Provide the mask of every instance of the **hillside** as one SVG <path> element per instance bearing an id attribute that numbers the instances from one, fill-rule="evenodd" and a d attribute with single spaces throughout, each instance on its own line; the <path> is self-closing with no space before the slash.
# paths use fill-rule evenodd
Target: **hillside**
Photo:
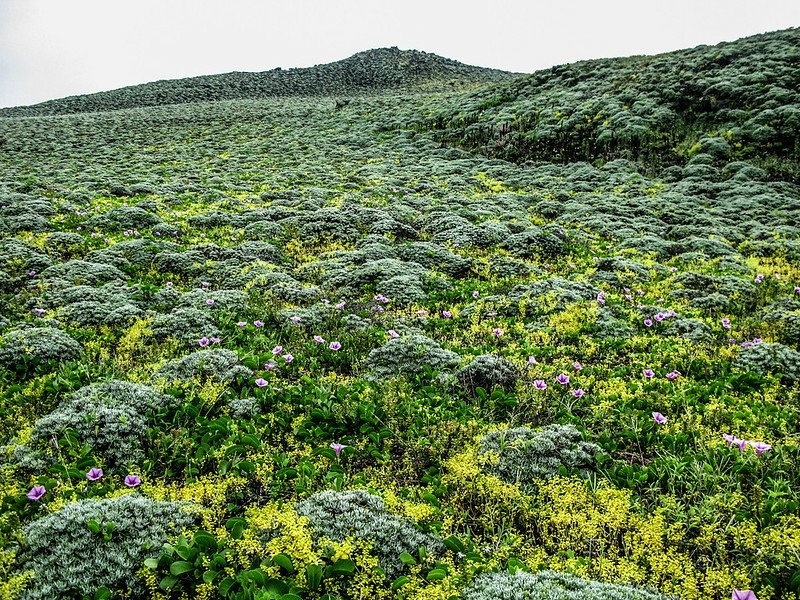
<path id="1" fill-rule="evenodd" d="M 147 83 L 94 94 L 75 96 L 49 101 L 31 106 L 0 109 L 0 116 L 27 116 L 95 112 L 141 107 L 240 99 L 259 99 L 288 96 L 348 96 L 417 88 L 446 89 L 469 84 L 506 79 L 514 75 L 503 71 L 471 66 L 432 54 L 414 50 L 406 51 L 394 47 L 363 51 L 341 61 L 305 68 L 277 69 L 255 73 L 237 72 Z"/>
<path id="2" fill-rule="evenodd" d="M 521 76 L 477 70 L 424 53 L 378 50 L 312 69 L 199 78 L 162 82 L 7 112 L 0 125 L 0 598 L 311 600 L 506 600 L 517 597 L 562 600 L 753 600 L 796 600 L 800 595 L 800 192 L 798 173 L 798 34 L 795 29 L 660 55 L 586 61 Z"/>

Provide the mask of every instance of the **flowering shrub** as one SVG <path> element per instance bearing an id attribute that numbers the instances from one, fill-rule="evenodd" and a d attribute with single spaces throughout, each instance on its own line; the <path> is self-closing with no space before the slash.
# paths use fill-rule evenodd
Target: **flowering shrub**
<path id="1" fill-rule="evenodd" d="M 163 380 L 170 384 L 174 382 L 190 383 L 194 379 L 209 379 L 219 382 L 231 383 L 239 377 L 246 378 L 252 376 L 252 371 L 243 365 L 238 364 L 239 358 L 235 352 L 222 349 L 199 350 L 181 358 L 171 361 L 159 368 L 154 374 L 154 379 Z"/>
<path id="2" fill-rule="evenodd" d="M 19 597 L 25 600 L 41 600 L 76 595 L 93 595 L 98 588 L 102 587 L 121 592 L 144 593 L 143 583 L 136 574 L 145 558 L 157 555 L 163 542 L 197 520 L 176 502 L 156 502 L 133 492 L 113 499 L 95 500 L 83 500 L 66 505 L 59 510 L 31 523 L 24 528 L 25 541 L 20 555 L 21 569 L 34 571 L 35 581 Z M 94 532 L 89 525 L 93 522 L 98 524 L 110 535 L 104 536 Z"/>
<path id="3" fill-rule="evenodd" d="M 512 390 L 520 375 L 518 368 L 511 362 L 501 357 L 494 355 L 478 355 L 470 363 L 457 372 L 456 376 L 461 384 L 470 394 L 474 394 L 478 387 L 490 392 L 496 387 L 507 390 Z"/>

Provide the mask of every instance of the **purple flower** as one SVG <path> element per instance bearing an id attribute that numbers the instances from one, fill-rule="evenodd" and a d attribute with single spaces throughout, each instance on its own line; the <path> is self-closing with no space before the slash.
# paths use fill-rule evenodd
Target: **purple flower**
<path id="1" fill-rule="evenodd" d="M 334 341 L 329 344 L 329 349 L 336 351 L 340 350 L 342 346 L 341 345 L 338 341 Z"/>
<path id="2" fill-rule="evenodd" d="M 474 298 L 478 298 L 479 296 L 479 290 L 478 292 L 477 290 L 472 292 L 472 297 Z"/>
<path id="3" fill-rule="evenodd" d="M 499 328 L 494 328 L 492 332 L 496 337 L 499 337 L 503 335 L 503 330 Z"/>
<path id="4" fill-rule="evenodd" d="M 399 333 L 392 329 L 389 329 L 387 333 L 390 339 L 396 339 L 400 337 Z"/>
<path id="5" fill-rule="evenodd" d="M 677 267 L 672 267 L 671 266 L 670 271 L 674 273 L 675 272 L 677 272 Z"/>
<path id="6" fill-rule="evenodd" d="M 316 335 L 313 337 L 314 341 L 318 344 L 321 344 L 325 342 L 324 338 L 318 335 Z"/>
<path id="7" fill-rule="evenodd" d="M 728 318 L 723 318 L 721 321 L 722 328 L 729 329 L 731 328 L 730 319 Z"/>
<path id="8" fill-rule="evenodd" d="M 209 306 L 213 306 L 215 303 L 216 302 L 212 299 L 210 298 L 206 300 L 206 304 Z"/>
<path id="9" fill-rule="evenodd" d="M 259 378 L 255 380 L 254 384 L 260 388 L 262 388 L 269 384 L 268 383 L 265 379 L 261 378 Z"/>
<path id="10" fill-rule="evenodd" d="M 794 288 L 794 292 L 796 295 L 800 295 L 800 286 L 795 286 Z"/>
<path id="11" fill-rule="evenodd" d="M 763 340 L 762 339 L 758 337 L 754 337 L 752 342 L 754 346 L 755 345 L 763 342 Z"/>
<path id="12" fill-rule="evenodd" d="M 653 419 L 656 424 L 662 425 L 666 423 L 667 419 L 662 413 L 658 412 L 653 412 L 652 415 Z"/>
<path id="13" fill-rule="evenodd" d="M 198 342 L 199 346 L 204 348 L 204 347 L 208 346 L 210 342 L 208 338 L 204 337 L 198 340 Z"/>
<path id="14" fill-rule="evenodd" d="M 264 326 L 264 322 L 260 321 L 261 320 L 257 320 L 253 323 L 255 327 L 259 328 Z"/>
<path id="15" fill-rule="evenodd" d="M 418 316 L 423 317 L 427 316 L 428 312 L 428 311 L 424 309 L 421 309 L 417 311 Z"/>
<path id="16" fill-rule="evenodd" d="M 124 483 L 127 487 L 131 487 L 131 488 L 139 486 L 141 483 L 141 478 L 135 475 L 129 474 L 124 478 Z"/>
<path id="17" fill-rule="evenodd" d="M 650 369 L 644 369 L 643 371 L 643 375 L 647 378 L 651 378 L 654 377 L 654 371 Z"/>
<path id="18" fill-rule="evenodd" d="M 87 479 L 90 481 L 96 481 L 100 479 L 104 474 L 102 469 L 98 468 L 91 468 L 86 474 Z"/>
<path id="19" fill-rule="evenodd" d="M 734 589 L 732 593 L 732 600 L 758 600 L 755 594 L 752 590 L 740 590 Z"/>
<path id="20" fill-rule="evenodd" d="M 452 313 L 449 311 L 445 310 L 441 312 L 443 318 L 447 319 L 452 318 Z"/>
<path id="21" fill-rule="evenodd" d="M 582 370 L 582 364 L 578 362 L 574 362 L 573 365 L 574 370 L 578 371 Z"/>
<path id="22" fill-rule="evenodd" d="M 648 319 L 645 319 L 643 322 L 646 327 L 651 327 L 653 324 L 652 320 Z"/>
<path id="23" fill-rule="evenodd" d="M 209 286 L 209 282 L 205 281 L 204 280 L 201 284 L 203 288 L 208 288 Z"/>
<path id="24" fill-rule="evenodd" d="M 597 295 L 596 299 L 599 306 L 604 306 L 606 303 L 606 297 L 604 292 L 600 291 Z"/>
<path id="25" fill-rule="evenodd" d="M 42 308 L 36 308 L 32 311 L 37 314 L 36 315 L 40 317 L 44 314 L 45 314 L 46 310 Z"/>
<path id="26" fill-rule="evenodd" d="M 764 277 L 764 275 L 762 274 L 758 274 L 755 279 L 755 283 L 758 284 L 759 284 L 763 281 Z"/>
<path id="27" fill-rule="evenodd" d="M 577 388 L 572 391 L 574 397 L 578 398 L 582 398 L 585 394 L 585 391 L 581 388 Z"/>
<path id="28" fill-rule="evenodd" d="M 667 317 L 668 316 L 661 312 L 658 312 L 654 317 L 654 318 L 656 322 L 660 322 L 667 318 Z"/>
<path id="29" fill-rule="evenodd" d="M 166 287 L 168 288 L 172 288 L 173 286 L 173 282 L 169 281 L 168 280 L 165 284 Z"/>
<path id="30" fill-rule="evenodd" d="M 44 486 L 34 485 L 31 489 L 27 494 L 28 498 L 33 501 L 37 501 L 41 499 L 46 493 L 46 489 Z"/>
<path id="31" fill-rule="evenodd" d="M 538 379 L 534 381 L 534 385 L 535 389 L 539 390 L 543 390 L 547 389 L 547 385 L 545 381 L 540 379 Z"/>
<path id="32" fill-rule="evenodd" d="M 336 304 L 336 306 L 337 309 L 342 310 L 345 308 L 346 304 L 345 300 L 340 302 Z"/>
<path id="33" fill-rule="evenodd" d="M 666 374 L 666 378 L 671 381 L 675 380 L 676 378 L 680 376 L 680 372 L 676 370 L 674 370 Z"/>
<path id="34" fill-rule="evenodd" d="M 337 457 L 339 457 L 341 453 L 344 448 L 348 447 L 349 446 L 345 445 L 339 443 L 335 443 L 335 442 L 330 444 L 330 448 L 333 449 L 336 454 Z"/>
<path id="35" fill-rule="evenodd" d="M 30 271 L 29 271 L 28 275 L 31 277 L 32 277 L 36 275 L 36 271 L 34 270 Z"/>
<path id="36" fill-rule="evenodd" d="M 559 375 L 558 375 L 556 379 L 557 383 L 561 384 L 562 385 L 568 385 L 570 381 L 570 379 L 568 375 L 563 373 Z"/>
<path id="37" fill-rule="evenodd" d="M 533 356 L 529 356 L 528 359 L 528 365 L 531 366 L 538 364 L 536 358 Z"/>
<path id="38" fill-rule="evenodd" d="M 751 444 L 755 450 L 758 457 L 762 456 L 765 452 L 770 450 L 773 447 L 769 444 L 760 441 L 758 442 L 751 442 Z"/>
<path id="39" fill-rule="evenodd" d="M 287 364 L 293 361 L 294 359 L 293 355 L 286 353 L 288 354 L 283 355 L 283 357 L 285 361 Z"/>
<path id="40" fill-rule="evenodd" d="M 209 338 L 211 343 L 216 344 L 221 342 L 221 338 L 217 337 L 212 337 L 210 338 Z"/>
<path id="41" fill-rule="evenodd" d="M 279 345 L 273 348 L 271 352 L 274 355 L 282 354 L 280 353 L 283 351 L 283 347 Z"/>
<path id="42" fill-rule="evenodd" d="M 301 317 L 299 316 L 291 316 L 290 319 L 292 322 L 296 324 L 300 322 L 301 321 Z"/>
<path id="43" fill-rule="evenodd" d="M 272 362 L 269 362 L 264 364 L 264 369 L 268 371 L 271 371 L 275 369 L 276 368 L 276 364 Z"/>
<path id="44" fill-rule="evenodd" d="M 237 321 L 237 326 L 241 328 L 244 328 L 247 324 L 247 322 L 245 321 L 239 321 L 238 323 Z"/>

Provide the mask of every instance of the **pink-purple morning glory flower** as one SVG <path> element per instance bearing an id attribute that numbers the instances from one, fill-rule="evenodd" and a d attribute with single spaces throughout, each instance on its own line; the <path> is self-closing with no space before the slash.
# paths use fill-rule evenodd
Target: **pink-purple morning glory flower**
<path id="1" fill-rule="evenodd" d="M 729 329 L 731 328 L 730 319 L 728 318 L 725 318 L 721 319 L 721 324 L 724 329 Z"/>
<path id="2" fill-rule="evenodd" d="M 340 350 L 342 346 L 341 345 L 338 341 L 334 341 L 329 344 L 329 349 L 336 351 Z"/>
<path id="3" fill-rule="evenodd" d="M 667 419 L 662 413 L 658 412 L 653 412 L 652 415 L 653 419 L 656 424 L 662 425 L 666 423 Z"/>
<path id="4" fill-rule="evenodd" d="M 301 321 L 301 317 L 299 316 L 291 316 L 290 319 L 292 322 L 296 324 L 300 322 Z"/>
<path id="5" fill-rule="evenodd" d="M 204 337 L 198 340 L 198 343 L 200 347 L 204 348 L 209 345 L 210 341 L 208 338 Z"/>
<path id="6" fill-rule="evenodd" d="M 264 369 L 268 371 L 271 371 L 275 369 L 276 368 L 276 364 L 272 362 L 268 362 L 264 364 Z"/>
<path id="7" fill-rule="evenodd" d="M 604 292 L 600 291 L 597 295 L 596 300 L 599 306 L 604 306 L 606 303 L 606 296 Z"/>
<path id="8" fill-rule="evenodd" d="M 655 374 L 653 370 L 649 369 L 643 369 L 643 373 L 644 377 L 649 378 L 653 378 Z"/>
<path id="9" fill-rule="evenodd" d="M 496 337 L 499 337 L 503 335 L 503 330 L 499 328 L 494 328 L 492 332 Z"/>
<path id="10" fill-rule="evenodd" d="M 441 312 L 443 318 L 447 319 L 452 318 L 452 313 L 449 311 L 445 310 Z"/>
<path id="11" fill-rule="evenodd" d="M 527 362 L 529 366 L 532 366 L 538 364 L 536 358 L 533 356 L 529 356 Z"/>
<path id="12" fill-rule="evenodd" d="M 237 321 L 237 326 L 241 328 L 244 328 L 247 324 L 247 322 L 245 321 L 239 321 L 238 323 Z"/>
<path id="13" fill-rule="evenodd" d="M 43 497 L 46 492 L 46 488 L 43 486 L 34 485 L 31 489 L 26 495 L 29 499 L 33 501 L 37 501 Z"/>
<path id="14" fill-rule="evenodd" d="M 312 337 L 317 344 L 321 344 L 325 342 L 324 338 L 318 335 L 316 335 Z"/>
<path id="15" fill-rule="evenodd" d="M 102 469 L 94 467 L 90 469 L 86 474 L 86 478 L 90 481 L 97 481 L 102 477 L 104 473 Z"/>
<path id="16" fill-rule="evenodd" d="M 346 304 L 345 300 L 340 302 L 336 304 L 336 306 L 337 309 L 342 310 L 345 308 Z"/>
<path id="17" fill-rule="evenodd" d="M 288 353 L 284 355 L 283 356 L 284 360 L 287 364 L 293 361 L 294 359 L 293 355 Z"/>
<path id="18" fill-rule="evenodd" d="M 547 389 L 547 385 L 545 381 L 540 379 L 538 379 L 534 381 L 534 385 L 535 389 L 539 390 L 543 390 Z"/>
<path id="19" fill-rule="evenodd" d="M 254 384 L 260 388 L 262 388 L 269 384 L 268 383 L 265 379 L 261 378 L 259 378 L 255 380 Z"/>
<path id="20" fill-rule="evenodd" d="M 759 284 L 763 281 L 764 277 L 764 275 L 762 274 L 758 274 L 755 279 L 755 283 L 758 284 Z"/>
<path id="21" fill-rule="evenodd" d="M 390 339 L 396 339 L 400 337 L 399 333 L 392 329 L 391 329 L 387 331 L 387 333 Z"/>
<path id="22" fill-rule="evenodd" d="M 680 372 L 676 370 L 674 370 L 666 374 L 666 378 L 671 381 L 673 381 L 679 377 L 680 376 Z"/>
<path id="23" fill-rule="evenodd" d="M 45 309 L 41 308 L 37 308 L 33 309 L 33 311 L 37 316 L 41 317 L 46 312 Z"/>
<path id="24" fill-rule="evenodd" d="M 127 487 L 131 487 L 131 488 L 139 486 L 141 483 L 141 478 L 135 475 L 129 474 L 124 478 L 124 483 Z"/>
<path id="25" fill-rule="evenodd" d="M 221 338 L 217 337 L 211 337 L 209 339 L 211 343 L 216 344 L 221 342 Z"/>
<path id="26" fill-rule="evenodd" d="M 561 384 L 562 385 L 568 385 L 570 381 L 570 379 L 568 375 L 563 373 L 558 375 L 556 379 L 557 383 Z"/>
<path id="27" fill-rule="evenodd" d="M 283 347 L 279 345 L 273 348 L 271 352 L 274 355 L 282 354 L 280 353 L 283 351 Z"/>
<path id="28" fill-rule="evenodd" d="M 377 301 L 384 303 L 388 303 L 389 302 L 389 298 L 381 294 L 378 294 L 374 296 L 374 300 Z"/>
<path id="29" fill-rule="evenodd" d="M 766 452 L 772 449 L 772 446 L 769 444 L 760 441 L 758 442 L 750 442 L 750 444 L 755 450 L 758 457 L 762 456 Z"/>
<path id="30" fill-rule="evenodd" d="M 167 281 L 165 284 L 166 287 L 168 288 L 172 288 L 174 284 L 171 281 Z"/>
<path id="31" fill-rule="evenodd" d="M 795 286 L 794 288 L 794 292 L 796 295 L 800 295 L 800 286 Z"/>
<path id="32" fill-rule="evenodd" d="M 428 312 L 428 311 L 424 309 L 421 309 L 417 311 L 418 316 L 423 317 L 427 316 Z"/>
<path id="33" fill-rule="evenodd" d="M 215 303 L 215 301 L 214 300 L 209 298 L 209 299 L 206 300 L 206 304 L 209 306 L 213 306 Z"/>
<path id="34" fill-rule="evenodd" d="M 573 362 L 573 367 L 575 371 L 579 371 L 583 368 L 581 363 L 577 362 Z"/>
<path id="35" fill-rule="evenodd" d="M 337 457 L 339 457 L 341 453 L 344 448 L 348 447 L 349 446 L 345 445 L 339 443 L 335 443 L 335 442 L 330 444 L 330 448 L 333 449 L 336 454 Z"/>
<path id="36" fill-rule="evenodd" d="M 478 292 L 477 290 L 472 292 L 472 297 L 474 298 L 478 298 L 479 296 L 479 290 Z"/>
<path id="37" fill-rule="evenodd" d="M 581 398 L 585 395 L 585 391 L 581 388 L 577 388 L 572 391 L 573 396 L 576 398 Z"/>
<path id="38" fill-rule="evenodd" d="M 731 600 L 758 600 L 755 594 L 752 590 L 741 590 L 733 589 L 732 596 Z"/>
<path id="39" fill-rule="evenodd" d="M 643 322 L 643 323 L 646 327 L 650 327 L 653 325 L 653 321 L 649 319 L 645 319 Z"/>
<path id="40" fill-rule="evenodd" d="M 724 439 L 725 439 L 728 446 L 735 446 L 739 447 L 740 452 L 744 452 L 747 445 L 747 441 L 730 434 L 723 434 Z"/>
<path id="41" fill-rule="evenodd" d="M 259 328 L 264 326 L 264 322 L 259 320 L 255 320 L 253 323 L 254 326 L 258 328 Z"/>

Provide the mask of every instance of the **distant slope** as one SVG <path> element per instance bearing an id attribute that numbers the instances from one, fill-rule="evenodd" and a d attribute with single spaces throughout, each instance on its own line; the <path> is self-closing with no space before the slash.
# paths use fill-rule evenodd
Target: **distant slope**
<path id="1" fill-rule="evenodd" d="M 800 182 L 800 29 L 795 28 L 743 38 L 739 40 L 656 55 L 584 61 L 551 68 L 479 89 L 432 100 L 404 125 L 433 133 L 437 140 L 491 157 L 514 161 L 601 162 L 622 158 L 660 169 L 700 154 L 711 158 L 753 159 L 776 176 Z M 386 125 L 396 128 L 397 122 Z"/>
<path id="2" fill-rule="evenodd" d="M 402 88 L 446 88 L 449 83 L 468 83 L 494 81 L 510 78 L 515 74 L 493 69 L 471 66 L 430 53 L 414 50 L 403 50 L 393 47 L 363 51 L 343 60 L 307 68 L 278 69 L 262 72 L 237 72 L 147 83 L 94 94 L 74 96 L 49 101 L 30 106 L 0 109 L 0 116 L 30 116 L 104 111 L 195 102 L 241 99 L 254 99 L 279 96 L 315 96 L 360 94 Z"/>

